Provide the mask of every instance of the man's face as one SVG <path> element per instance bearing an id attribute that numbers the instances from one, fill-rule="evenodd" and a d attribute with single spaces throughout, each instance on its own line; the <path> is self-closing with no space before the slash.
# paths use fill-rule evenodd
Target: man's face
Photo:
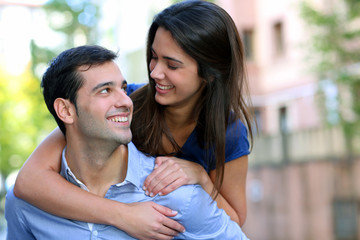
<path id="1" fill-rule="evenodd" d="M 132 135 L 130 125 L 132 117 L 133 105 L 131 100 L 126 93 L 126 82 L 119 68 L 114 62 L 111 61 L 98 66 L 92 66 L 89 70 L 86 66 L 78 68 L 84 79 L 84 85 L 78 90 L 77 97 L 77 108 L 78 116 L 75 122 L 79 134 L 83 135 L 84 139 L 93 140 L 106 140 L 115 141 L 119 144 L 126 144 L 131 141 Z"/>

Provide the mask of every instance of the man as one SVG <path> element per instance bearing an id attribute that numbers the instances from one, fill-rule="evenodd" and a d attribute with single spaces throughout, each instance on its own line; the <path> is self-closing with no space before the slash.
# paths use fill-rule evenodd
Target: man
<path id="1" fill-rule="evenodd" d="M 53 61 L 43 77 L 42 83 L 44 98 L 48 108 L 55 118 L 66 138 L 67 144 L 63 152 L 61 174 L 70 182 L 97 195 L 125 203 L 151 201 L 178 211 L 174 219 L 184 225 L 186 232 L 178 234 L 177 239 L 247 239 L 238 225 L 229 218 L 223 210 L 217 208 L 216 204 L 206 192 L 198 185 L 186 185 L 165 196 L 150 197 L 144 194 L 142 185 L 147 175 L 153 170 L 154 159 L 139 152 L 131 142 L 132 135 L 130 129 L 133 107 L 131 99 L 127 96 L 124 88 L 127 84 L 114 60 L 116 56 L 113 52 L 97 46 L 83 46 L 64 51 Z M 55 216 L 47 213 L 14 196 L 12 189 L 7 194 L 5 211 L 8 224 L 8 239 L 53 239 L 134 239 L 124 232 L 112 226 L 75 221 Z"/>

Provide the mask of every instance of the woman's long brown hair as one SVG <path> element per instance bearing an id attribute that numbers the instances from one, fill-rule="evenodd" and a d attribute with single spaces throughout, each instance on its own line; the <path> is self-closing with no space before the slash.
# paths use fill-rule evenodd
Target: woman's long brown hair
<path id="1" fill-rule="evenodd" d="M 212 3 L 204 1 L 185 1 L 169 7 L 158 14 L 154 19 L 148 33 L 147 48 L 147 57 L 149 84 L 134 92 L 131 96 L 134 103 L 134 115 L 132 125 L 133 141 L 139 150 L 150 155 L 169 154 L 164 151 L 162 137 L 166 136 L 176 150 L 180 152 L 180 148 L 175 141 L 165 122 L 164 115 L 164 107 L 155 101 L 155 82 L 150 76 L 149 64 L 152 57 L 151 48 L 158 28 L 162 27 L 169 31 L 174 39 L 187 54 L 196 60 L 198 67 L 198 75 L 205 80 L 205 86 L 200 100 L 194 109 L 194 116 L 198 116 L 196 128 L 198 142 L 207 152 L 207 162 L 216 161 L 216 176 L 213 193 L 216 197 L 221 187 L 224 175 L 225 153 L 225 137 L 227 126 L 231 123 L 239 119 L 247 126 L 250 139 L 252 144 L 251 114 L 249 112 L 249 97 L 247 85 L 244 52 L 240 36 L 232 19 L 225 10 Z"/>

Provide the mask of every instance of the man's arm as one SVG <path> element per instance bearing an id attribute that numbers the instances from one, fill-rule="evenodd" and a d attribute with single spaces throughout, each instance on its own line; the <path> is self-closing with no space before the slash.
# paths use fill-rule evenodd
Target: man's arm
<path id="1" fill-rule="evenodd" d="M 193 239 L 208 239 L 221 240 L 225 239 L 232 240 L 248 240 L 248 239 L 237 223 L 231 220 L 224 210 L 218 208 L 216 202 L 198 185 L 192 185 L 193 189 L 191 196 L 187 195 L 181 197 L 186 198 L 190 197 L 190 199 L 186 199 L 187 207 L 183 208 L 182 217 L 179 221 L 184 225 L 186 232 L 179 235 L 178 238 Z"/>
<path id="2" fill-rule="evenodd" d="M 5 217 L 7 221 L 7 235 L 6 239 L 9 240 L 21 240 L 25 239 L 29 240 L 36 239 L 28 228 L 21 213 L 22 208 L 18 203 L 23 200 L 21 200 L 15 197 L 13 191 L 13 187 L 11 187 L 7 193 L 6 197 L 5 206 Z"/>

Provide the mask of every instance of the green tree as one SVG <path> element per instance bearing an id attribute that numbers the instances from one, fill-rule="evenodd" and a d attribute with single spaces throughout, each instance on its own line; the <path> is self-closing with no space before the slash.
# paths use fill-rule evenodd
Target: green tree
<path id="1" fill-rule="evenodd" d="M 0 138 L 0 172 L 3 180 L 13 171 L 19 169 L 35 148 L 46 135 L 56 127 L 56 123 L 48 111 L 44 102 L 40 87 L 40 78 L 44 71 L 46 66 L 51 59 L 63 50 L 81 44 L 93 44 L 97 42 L 96 27 L 99 13 L 98 6 L 94 5 L 90 0 L 67 1 L 63 0 L 50 0 L 44 7 L 48 20 L 49 25 L 52 30 L 59 33 L 63 40 L 63 44 L 54 49 L 44 48 L 37 45 L 33 40 L 30 45 L 32 58 L 29 66 L 23 74 L 16 76 L 7 73 L 6 69 L 0 69 L 0 127 L 1 131 Z M 38 74 L 33 74 L 37 72 L 41 72 Z"/>
<path id="2" fill-rule="evenodd" d="M 310 30 L 309 55 L 308 61 L 317 74 L 320 82 L 324 83 L 325 79 L 337 87 L 337 98 L 338 104 L 335 110 L 343 130 L 350 159 L 352 158 L 355 137 L 360 135 L 360 42 L 360 0 L 336 0 L 332 1 L 326 1 L 326 5 L 322 5 L 322 9 L 317 8 L 308 1 L 303 1 L 301 5 L 301 14 Z M 323 91 L 321 95 L 325 96 L 327 94 Z M 332 109 L 324 109 L 328 111 Z"/>
<path id="3" fill-rule="evenodd" d="M 32 69 L 34 73 L 38 73 L 36 69 L 42 69 L 51 59 L 64 50 L 78 45 L 91 44 L 96 44 L 98 41 L 97 31 L 96 27 L 99 19 L 99 7 L 96 3 L 96 1 L 88 0 L 67 1 L 63 0 L 49 0 L 43 7 L 46 13 L 48 23 L 50 28 L 59 35 L 59 38 L 63 39 L 63 43 L 55 48 L 53 49 L 41 47 L 37 45 L 33 40 L 31 43 Z"/>
<path id="4" fill-rule="evenodd" d="M 8 75 L 5 70 L 0 70 L 0 127 L 1 131 L 0 138 L 0 170 L 2 176 L 6 176 L 13 171 L 20 168 L 24 161 L 30 154 L 45 135 L 55 128 L 55 124 L 48 112 L 41 95 L 40 88 L 40 84 L 39 80 L 33 77 L 29 70 L 18 76 Z"/>

